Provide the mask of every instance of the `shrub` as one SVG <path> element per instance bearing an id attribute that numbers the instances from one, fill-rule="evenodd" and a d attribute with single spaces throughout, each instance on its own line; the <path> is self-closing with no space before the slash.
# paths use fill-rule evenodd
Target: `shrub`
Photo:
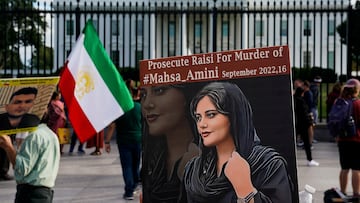
<path id="1" fill-rule="evenodd" d="M 334 70 L 330 69 L 327 69 L 319 67 L 315 67 L 309 68 L 310 67 L 302 68 L 293 67 L 292 70 L 292 75 L 293 79 L 300 79 L 305 80 L 312 81 L 315 76 L 320 76 L 322 79 L 324 83 L 333 83 L 337 81 L 337 77 L 338 77 Z"/>

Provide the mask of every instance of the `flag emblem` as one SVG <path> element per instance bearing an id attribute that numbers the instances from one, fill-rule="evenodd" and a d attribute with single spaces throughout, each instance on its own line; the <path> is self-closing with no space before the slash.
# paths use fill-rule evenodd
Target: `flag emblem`
<path id="1" fill-rule="evenodd" d="M 85 94 L 87 94 L 94 90 L 95 86 L 94 87 L 94 82 L 92 78 L 90 73 L 89 72 L 81 71 L 79 74 L 79 76 L 76 82 L 75 95 L 81 100 Z"/>
<path id="2" fill-rule="evenodd" d="M 82 33 L 78 38 L 76 43 L 73 47 L 60 76 L 59 87 L 68 110 L 68 117 L 74 130 L 79 138 L 80 142 L 84 142 L 105 128 L 116 119 L 134 107 L 133 101 L 129 91 L 120 74 L 111 60 L 101 42 L 90 19 L 86 24 Z"/>

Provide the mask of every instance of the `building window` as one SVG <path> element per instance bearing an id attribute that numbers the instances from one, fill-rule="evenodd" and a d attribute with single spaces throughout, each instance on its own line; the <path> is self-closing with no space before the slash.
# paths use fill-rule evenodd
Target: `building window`
<path id="1" fill-rule="evenodd" d="M 143 39 L 144 41 L 143 34 L 143 20 L 141 19 L 137 19 L 136 22 L 136 31 L 135 29 L 136 43 L 137 45 L 136 50 L 141 51 L 142 53 L 143 47 Z"/>
<path id="2" fill-rule="evenodd" d="M 303 35 L 306 36 L 311 36 L 311 20 L 304 20 L 304 26 Z"/>
<path id="3" fill-rule="evenodd" d="M 334 70 L 335 66 L 334 67 L 335 60 L 334 55 L 334 51 L 329 51 L 328 54 L 328 68 Z"/>
<path id="4" fill-rule="evenodd" d="M 255 25 L 255 30 L 256 36 L 263 36 L 264 32 L 263 34 L 264 30 L 263 25 L 263 21 L 261 20 L 256 20 Z"/>
<path id="5" fill-rule="evenodd" d="M 139 68 L 140 59 L 141 60 L 145 59 L 143 57 L 143 51 L 142 50 L 138 50 L 135 52 L 136 56 L 136 60 L 137 64 L 136 62 L 136 68 Z"/>
<path id="6" fill-rule="evenodd" d="M 111 23 L 111 32 L 113 36 L 115 36 L 119 35 L 119 24 L 118 22 L 120 21 L 116 20 L 112 20 Z"/>
<path id="7" fill-rule="evenodd" d="M 329 20 L 328 27 L 328 35 L 330 36 L 334 36 L 335 34 L 335 21 L 333 20 Z"/>
<path id="8" fill-rule="evenodd" d="M 174 21 L 170 21 L 168 27 L 169 25 L 169 31 L 168 29 L 169 33 L 168 32 L 169 39 L 169 56 L 175 56 L 175 23 Z"/>
<path id="9" fill-rule="evenodd" d="M 111 53 L 110 58 L 111 56 L 111 59 L 113 62 L 116 68 L 120 67 L 119 66 L 120 58 L 120 54 L 119 50 L 112 50 Z"/>
<path id="10" fill-rule="evenodd" d="M 93 25 L 97 33 L 98 33 L 98 21 L 93 19 L 92 18 Z"/>
<path id="11" fill-rule="evenodd" d="M 280 26 L 280 36 L 286 37 L 287 36 L 288 28 L 288 21 L 286 20 L 282 20 Z"/>
<path id="12" fill-rule="evenodd" d="M 142 19 L 138 19 L 137 22 L 137 28 L 136 32 L 137 30 L 137 35 L 138 37 L 142 37 L 143 35 L 143 20 Z"/>
<path id="13" fill-rule="evenodd" d="M 195 46 L 195 53 L 199 53 L 203 52 L 201 50 L 201 41 L 202 31 L 201 26 L 202 28 L 202 24 L 199 20 L 198 22 L 195 22 L 195 40 L 194 38 Z"/>
<path id="14" fill-rule="evenodd" d="M 229 22 L 227 21 L 223 21 L 222 24 L 222 37 L 225 38 L 223 37 L 228 37 L 229 31 L 228 33 L 229 26 Z"/>
<path id="15" fill-rule="evenodd" d="M 66 57 L 70 57 L 69 56 L 71 52 L 71 50 L 66 50 Z"/>
<path id="16" fill-rule="evenodd" d="M 227 50 L 228 49 L 229 33 L 229 21 L 223 21 L 222 24 L 222 44 L 223 42 L 222 46 L 223 50 Z"/>
<path id="17" fill-rule="evenodd" d="M 303 54 L 303 67 L 311 67 L 311 51 L 304 51 Z"/>
<path id="18" fill-rule="evenodd" d="M 70 36 L 74 35 L 74 21 L 72 20 L 66 20 L 66 35 L 70 35 Z"/>

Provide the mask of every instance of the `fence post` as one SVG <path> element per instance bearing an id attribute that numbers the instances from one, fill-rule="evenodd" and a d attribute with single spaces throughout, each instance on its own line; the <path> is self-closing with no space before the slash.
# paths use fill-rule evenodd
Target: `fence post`
<path id="1" fill-rule="evenodd" d="M 216 0 L 214 0 L 213 13 L 213 31 L 212 29 L 213 34 L 212 37 L 213 35 L 212 43 L 213 47 L 212 48 L 212 52 L 216 52 L 217 50 L 217 15 Z"/>
<path id="2" fill-rule="evenodd" d="M 75 18 L 76 23 L 74 24 L 76 24 L 75 26 L 76 28 L 75 27 L 76 31 L 75 29 L 76 34 L 75 32 L 76 36 L 76 40 L 79 37 L 80 33 L 80 9 L 79 4 L 80 0 L 77 0 L 77 4 L 75 12 L 76 20 Z"/>
<path id="3" fill-rule="evenodd" d="M 351 48 L 353 43 L 352 40 L 353 37 L 351 31 L 351 25 L 353 18 L 353 10 L 351 5 L 349 5 L 348 10 L 348 16 L 346 28 L 346 32 L 347 38 L 346 36 L 347 52 L 347 79 L 351 78 L 352 76 L 352 62 L 353 57 L 352 50 Z"/>

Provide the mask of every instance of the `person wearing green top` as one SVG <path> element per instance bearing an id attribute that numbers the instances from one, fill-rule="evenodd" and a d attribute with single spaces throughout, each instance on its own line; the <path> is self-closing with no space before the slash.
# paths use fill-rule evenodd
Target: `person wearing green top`
<path id="1" fill-rule="evenodd" d="M 55 133 L 54 133 L 44 124 L 40 124 L 35 131 L 29 133 L 29 134 L 25 139 L 18 152 L 16 150 L 12 143 L 10 136 L 0 136 L 0 145 L 6 152 L 8 157 L 14 168 L 14 176 L 17 183 L 17 190 L 15 199 L 15 203 L 31 202 L 46 203 L 51 203 L 53 199 L 53 192 L 52 188 L 54 187 L 56 178 L 58 173 L 60 158 L 60 152 L 58 139 Z"/>
<path id="2" fill-rule="evenodd" d="M 137 186 L 139 182 L 140 178 L 140 170 L 141 150 L 142 130 L 142 126 L 141 107 L 140 103 L 135 101 L 137 95 L 137 89 L 131 85 L 133 81 L 129 80 L 127 82 L 128 88 L 133 97 L 134 101 L 134 108 L 133 108 L 117 119 L 107 127 L 105 139 L 105 149 L 108 153 L 111 150 L 110 145 L 110 141 L 116 127 L 116 139 L 123 173 L 123 177 L 125 184 L 125 192 L 123 196 L 124 199 L 129 200 L 134 200 L 133 193 Z"/>

